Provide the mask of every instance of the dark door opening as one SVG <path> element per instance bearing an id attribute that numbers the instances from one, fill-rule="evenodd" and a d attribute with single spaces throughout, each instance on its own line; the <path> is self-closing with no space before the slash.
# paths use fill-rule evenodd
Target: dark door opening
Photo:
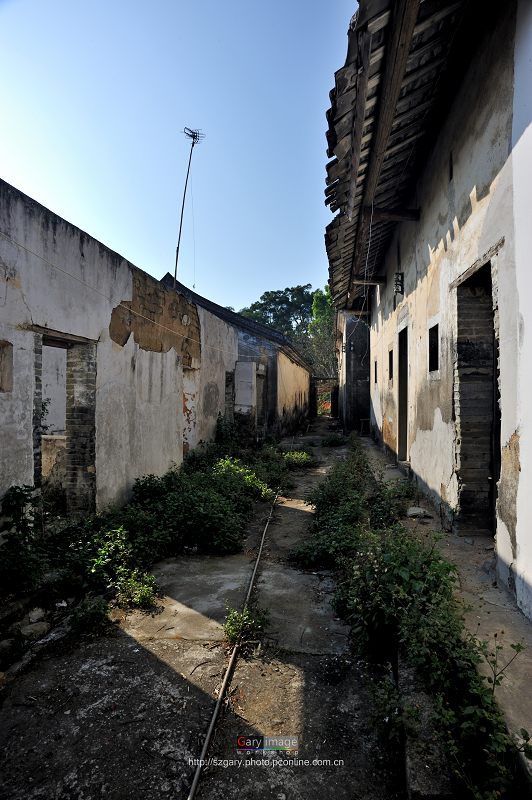
<path id="1" fill-rule="evenodd" d="M 398 461 L 408 461 L 408 328 L 404 328 L 399 334 L 398 380 Z"/>
<path id="2" fill-rule="evenodd" d="M 457 287 L 457 359 L 455 369 L 455 404 L 457 427 L 457 467 L 459 486 L 459 511 L 456 524 L 460 533 L 493 535 L 495 531 L 497 482 L 500 476 L 501 449 L 500 442 L 500 416 L 498 378 L 498 358 L 499 348 L 495 330 L 491 274 L 491 266 L 489 262 Z"/>

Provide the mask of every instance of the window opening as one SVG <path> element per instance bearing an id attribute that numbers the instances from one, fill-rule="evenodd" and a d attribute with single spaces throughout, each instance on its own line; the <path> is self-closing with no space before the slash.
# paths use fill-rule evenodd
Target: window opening
<path id="1" fill-rule="evenodd" d="M 0 341 L 0 392 L 11 392 L 13 389 L 13 347 L 11 343 L 6 341 Z"/>
<path id="2" fill-rule="evenodd" d="M 429 338 L 428 342 L 429 354 L 429 372 L 434 372 L 439 370 L 439 325 L 437 324 L 429 328 Z"/>
<path id="3" fill-rule="evenodd" d="M 393 350 L 392 348 L 389 352 L 389 380 L 392 381 L 393 379 Z"/>

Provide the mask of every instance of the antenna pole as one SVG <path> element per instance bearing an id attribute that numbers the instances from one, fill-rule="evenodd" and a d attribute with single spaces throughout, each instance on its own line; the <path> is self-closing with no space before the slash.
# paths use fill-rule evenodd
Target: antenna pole
<path id="1" fill-rule="evenodd" d="M 192 154 L 195 144 L 200 143 L 205 135 L 198 130 L 193 130 L 185 127 L 184 132 L 187 137 L 191 139 L 191 146 L 185 184 L 182 205 L 178 241 L 176 250 L 176 254 L 174 278 L 174 290 L 176 289 L 178 261 L 181 236 L 185 203 L 186 194 L 190 170 Z"/>

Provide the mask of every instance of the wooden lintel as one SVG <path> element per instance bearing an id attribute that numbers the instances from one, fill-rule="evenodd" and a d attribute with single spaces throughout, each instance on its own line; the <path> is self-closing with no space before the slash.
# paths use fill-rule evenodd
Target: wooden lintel
<path id="1" fill-rule="evenodd" d="M 365 279 L 358 276 L 351 279 L 351 284 L 355 286 L 365 285 L 368 286 L 377 286 L 386 284 L 386 276 L 377 276 L 370 278 Z"/>
<path id="2" fill-rule="evenodd" d="M 380 87 L 376 126 L 372 142 L 371 151 L 365 178 L 362 202 L 363 210 L 358 219 L 357 239 L 352 266 L 352 275 L 356 275 L 366 251 L 367 238 L 369 231 L 369 217 L 366 207 L 371 206 L 374 198 L 385 155 L 408 59 L 411 41 L 419 10 L 420 0 L 396 0 L 393 7 L 389 39 L 387 44 L 384 71 Z M 348 306 L 352 303 L 356 290 L 356 284 L 351 280 L 348 292 Z"/>
<path id="3" fill-rule="evenodd" d="M 398 207 L 391 207 L 387 208 L 379 207 L 373 207 L 373 221 L 419 221 L 420 215 L 419 209 L 406 209 Z M 371 215 L 371 208 L 368 209 Z"/>

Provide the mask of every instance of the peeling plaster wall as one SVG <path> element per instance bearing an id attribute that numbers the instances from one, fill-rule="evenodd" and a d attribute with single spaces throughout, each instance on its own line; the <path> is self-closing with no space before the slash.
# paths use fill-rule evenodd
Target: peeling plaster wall
<path id="1" fill-rule="evenodd" d="M 95 464 L 87 465 L 87 486 L 94 484 L 97 505 L 127 501 L 134 478 L 150 472 L 161 474 L 182 458 L 182 358 L 197 368 L 201 364 L 200 327 L 196 306 L 172 292 L 109 249 L 4 182 L 0 181 L 0 228 L 13 242 L 0 235 L 0 340 L 13 343 L 13 390 L 0 393 L 0 498 L 12 484 L 34 483 L 34 466 L 41 450 L 34 456 L 32 437 L 33 406 L 40 394 L 39 358 L 33 326 L 96 343 L 95 417 Z M 81 384 L 69 387 L 73 398 L 86 401 Z M 73 413 L 74 447 L 76 418 L 77 412 Z M 95 375 L 87 376 L 88 387 Z M 132 310 L 148 318 L 141 320 Z M 150 320 L 163 324 L 158 328 Z"/>
<path id="2" fill-rule="evenodd" d="M 456 356 L 456 290 L 449 285 L 493 247 L 504 236 L 505 243 L 493 260 L 498 292 L 503 443 L 515 429 L 516 342 L 515 327 L 516 292 L 513 218 L 511 144 L 512 116 L 513 55 L 516 4 L 511 2 L 497 8 L 498 19 L 491 19 L 484 31 L 479 31 L 476 51 L 407 206 L 421 209 L 420 221 L 398 225 L 385 259 L 387 284 L 372 291 L 371 370 L 372 420 L 377 437 L 393 451 L 397 452 L 398 420 L 398 334 L 408 327 L 408 414 L 407 459 L 425 489 L 449 512 L 459 502 L 455 445 L 457 429 L 453 396 L 453 367 Z M 428 329 L 437 323 L 439 327 L 440 370 L 428 373 Z M 393 279 L 395 271 L 404 271 L 405 295 L 396 295 L 394 308 Z M 394 380 L 388 379 L 389 351 L 393 350 Z M 378 366 L 378 379 L 375 385 L 373 373 L 375 359 Z M 453 166 L 452 180 L 449 170 L 451 151 Z"/>
<path id="3" fill-rule="evenodd" d="M 163 354 L 141 350 L 130 337 L 122 348 L 110 339 L 108 331 L 103 331 L 98 346 L 98 376 L 96 394 L 96 443 L 97 506 L 101 508 L 110 503 L 124 504 L 131 499 L 131 488 L 136 477 L 151 473 L 162 475 L 169 469 L 173 462 L 180 463 L 182 459 L 182 363 L 178 355 L 171 349 Z"/>
<path id="4" fill-rule="evenodd" d="M 64 435 L 66 430 L 66 350 L 62 348 L 43 346 L 42 355 L 42 400 L 49 399 L 48 412 L 45 423 L 49 426 L 48 435 Z"/>
<path id="5" fill-rule="evenodd" d="M 508 332 L 508 338 L 518 354 L 518 365 L 512 392 L 517 395 L 515 416 L 503 420 L 503 463 L 508 467 L 502 473 L 510 496 L 516 495 L 515 522 L 515 544 L 512 530 L 514 515 L 510 503 L 509 508 L 501 506 L 501 521 L 498 528 L 497 547 L 499 558 L 499 573 L 503 578 L 505 569 L 509 574 L 507 583 L 511 586 L 513 577 L 518 604 L 528 616 L 532 619 L 532 493 L 530 488 L 532 480 L 532 421 L 530 417 L 532 390 L 532 309 L 530 301 L 532 294 L 532 271 L 530 265 L 532 250 L 532 226 L 530 220 L 532 176 L 532 2 L 520 0 L 518 4 L 513 112 L 512 149 L 513 173 L 513 204 L 515 211 L 515 256 L 519 302 L 514 305 L 513 325 Z"/>

